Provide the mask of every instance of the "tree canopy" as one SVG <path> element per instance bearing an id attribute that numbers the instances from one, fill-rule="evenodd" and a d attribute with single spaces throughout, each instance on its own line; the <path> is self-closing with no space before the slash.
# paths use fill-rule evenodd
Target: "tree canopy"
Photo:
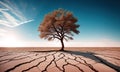
<path id="1" fill-rule="evenodd" d="M 63 40 L 69 41 L 67 40 L 73 40 L 72 35 L 73 37 L 74 32 L 75 34 L 79 34 L 79 30 L 76 29 L 79 28 L 80 25 L 75 23 L 78 21 L 77 18 L 75 18 L 71 12 L 63 9 L 57 9 L 59 10 L 54 10 L 53 12 L 46 14 L 43 21 L 40 25 L 38 31 L 40 31 L 40 37 L 46 39 L 50 40 L 48 41 L 52 40 L 57 39 L 61 41 L 62 44 Z M 64 43 L 63 44 L 64 46 Z"/>

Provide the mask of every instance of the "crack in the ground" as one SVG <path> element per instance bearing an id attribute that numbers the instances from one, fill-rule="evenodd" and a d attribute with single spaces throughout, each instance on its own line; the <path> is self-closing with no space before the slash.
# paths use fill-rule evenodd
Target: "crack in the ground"
<path id="1" fill-rule="evenodd" d="M 81 57 L 76 57 L 76 56 L 74 56 L 75 58 L 70 60 L 73 60 L 80 63 L 79 63 L 89 67 L 91 70 L 93 70 L 94 72 L 98 72 L 98 70 L 96 70 L 92 65 L 86 62 L 87 61 L 81 58 Z M 83 63 L 77 60 L 77 58 L 78 58 L 83 61 L 84 63 Z M 71 54 L 73 56 L 73 55 Z M 70 59 L 70 58 L 69 58 Z"/>
<path id="2" fill-rule="evenodd" d="M 54 58 L 54 63 L 57 68 L 61 71 L 63 70 L 58 66 L 56 62 L 58 61 L 64 57 L 60 57 L 62 58 L 58 58 L 60 59 L 56 61 L 55 60 Z M 54 54 L 53 57 L 55 58 Z"/>
<path id="3" fill-rule="evenodd" d="M 65 72 L 65 66 L 70 65 L 75 67 L 79 69 L 79 71 L 84 72 L 81 68 L 76 65 L 72 64 L 67 61 L 68 60 L 64 58 L 64 59 L 66 63 L 67 64 L 65 64 L 62 66 L 63 70 L 63 72 Z"/>
<path id="4" fill-rule="evenodd" d="M 33 66 L 28 68 L 29 69 L 22 70 L 22 72 L 24 72 L 28 71 L 33 68 L 36 67 L 41 64 L 41 63 L 46 61 L 47 60 L 46 56 L 43 58 L 46 58 L 42 61 L 41 61 L 37 64 Z"/>
<path id="5" fill-rule="evenodd" d="M 33 59 L 29 61 L 18 64 L 11 68 L 6 70 L 5 72 L 9 72 L 20 66 L 25 64 L 30 63 L 36 60 L 44 57 L 44 56 L 40 57 L 39 57 L 35 59 Z"/>
<path id="6" fill-rule="evenodd" d="M 1 56 L 0 57 L 0 58 L 11 55 L 13 54 L 8 54 L 11 52 L 9 52 Z"/>
<path id="7" fill-rule="evenodd" d="M 0 63 L 0 65 L 2 65 L 9 62 L 19 60 L 24 59 L 30 57 L 26 55 L 21 55 L 19 56 L 18 56 L 8 59 L 0 60 L 0 62 L 2 62 L 4 63 Z M 21 56 L 25 56 L 26 57 L 23 57 Z M 18 58 L 20 57 L 22 57 L 22 58 Z M 3 62 L 4 60 L 5 62 Z M 16 58 L 17 58 L 17 59 L 16 60 Z"/>
<path id="8" fill-rule="evenodd" d="M 46 58 L 42 61 L 41 61 L 35 65 L 27 69 L 21 71 L 23 72 L 27 71 L 35 67 L 38 67 L 41 63 L 46 61 L 48 56 L 52 55 L 50 54 L 47 55 L 42 57 L 42 58 Z"/>
<path id="9" fill-rule="evenodd" d="M 45 69 L 40 72 L 46 72 L 48 67 L 50 66 L 55 59 L 54 54 L 52 54 L 53 58 L 45 68 Z"/>
<path id="10" fill-rule="evenodd" d="M 25 59 L 25 58 L 29 58 L 28 57 L 29 56 L 24 57 L 17 59 L 10 59 L 5 62 L 1 63 L 0 64 L 1 65 L 5 64 L 12 61 Z"/>
<path id="11" fill-rule="evenodd" d="M 58 52 L 54 51 L 55 52 L 45 52 L 45 55 L 39 56 L 40 54 L 35 52 L 34 56 L 38 57 L 37 58 L 33 58 L 29 56 L 26 55 L 24 56 L 28 56 L 27 57 L 18 58 L 20 57 L 25 55 L 23 55 L 19 55 L 21 56 L 14 57 L 10 59 L 8 59 L 0 60 L 0 62 L 5 61 L 7 61 L 7 63 L 11 61 L 25 59 L 23 58 L 27 58 L 29 57 L 31 60 L 29 61 L 25 61 L 27 62 L 20 63 L 6 70 L 5 72 L 9 72 L 12 71 L 17 68 L 21 66 L 29 64 L 36 61 L 37 60 L 42 59 L 42 58 L 44 59 L 40 61 L 39 60 L 37 64 L 31 66 L 26 69 L 22 70 L 22 72 L 30 71 L 32 69 L 36 67 L 39 68 L 38 66 L 45 62 L 47 62 L 49 56 L 53 58 L 51 59 L 50 60 L 45 66 L 43 70 L 39 69 L 41 72 L 48 72 L 48 69 L 51 69 L 49 68 L 52 64 L 56 65 L 52 68 L 56 67 L 59 71 L 64 72 L 66 71 L 66 66 L 70 65 L 71 66 L 75 67 L 76 68 L 81 72 L 84 72 L 84 68 L 83 70 L 78 64 L 81 64 L 88 67 L 88 69 L 89 67 L 92 71 L 97 72 L 99 71 L 97 70 L 92 66 L 94 65 L 89 64 L 85 59 L 80 56 L 86 57 L 85 56 L 81 54 L 81 56 L 75 54 L 73 53 L 62 52 Z M 99 62 L 110 67 L 115 70 L 119 72 L 120 72 L 120 67 L 114 65 L 95 55 L 91 53 L 88 53 L 88 55 L 93 57 L 98 60 L 99 60 Z M 65 63 L 63 64 L 61 64 L 61 68 L 57 62 L 61 60 L 64 60 Z M 75 61 L 75 63 L 69 62 L 71 61 Z M 95 59 L 90 58 L 93 60 Z"/>

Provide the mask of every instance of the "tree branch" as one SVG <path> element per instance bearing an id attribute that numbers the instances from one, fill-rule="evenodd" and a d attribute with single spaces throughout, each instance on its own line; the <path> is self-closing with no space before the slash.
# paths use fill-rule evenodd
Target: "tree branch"
<path id="1" fill-rule="evenodd" d="M 54 29 L 57 33 L 57 34 L 61 39 L 61 37 L 54 24 L 52 24 Z"/>
<path id="2" fill-rule="evenodd" d="M 46 34 L 48 35 L 52 35 L 52 38 L 56 38 L 60 40 L 60 37 L 56 34 Z"/>

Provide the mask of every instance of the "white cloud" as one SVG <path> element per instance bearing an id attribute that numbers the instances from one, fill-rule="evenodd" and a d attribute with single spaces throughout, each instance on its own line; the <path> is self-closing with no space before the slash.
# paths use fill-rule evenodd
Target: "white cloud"
<path id="1" fill-rule="evenodd" d="M 6 0 L 8 4 L 4 3 L 1 1 L 0 0 L 0 4 L 4 6 L 5 8 L 9 10 L 21 20 L 27 20 L 21 12 L 22 11 L 18 11 L 20 10 L 15 6 L 14 5 L 14 4 L 7 0 Z"/>
<path id="2" fill-rule="evenodd" d="M 11 28 L 22 25 L 23 24 L 29 23 L 30 22 L 34 20 L 32 19 L 27 19 L 17 7 L 14 3 L 12 3 L 8 0 L 4 0 L 7 2 L 5 3 L 1 1 L 0 0 L 0 4 L 2 8 L 0 8 L 0 25 L 2 25 L 6 27 Z M 2 29 L 4 28 L 0 28 L 0 36 L 2 36 L 6 33 L 5 32 L 4 33 Z"/>
<path id="3" fill-rule="evenodd" d="M 34 20 L 32 19 L 33 20 L 28 20 L 20 22 L 20 21 L 16 19 L 12 16 L 9 14 L 5 12 L 3 12 L 3 14 L 6 18 L 6 20 L 0 20 L 0 24 L 8 27 L 15 27 L 23 24 L 28 23 Z"/>
<path id="4" fill-rule="evenodd" d="M 33 19 L 25 21 L 24 21 L 19 24 L 23 24 L 34 21 Z"/>
<path id="5" fill-rule="evenodd" d="M 23 24 L 33 21 L 33 18 L 32 20 L 28 20 L 16 6 L 14 6 L 14 4 L 7 0 L 7 3 L 9 4 L 3 3 L 5 2 L 0 1 L 0 3 L 4 8 L 5 9 L 1 8 L 0 9 L 1 14 L 2 12 L 2 17 L 5 17 L 0 20 L 0 24 L 4 25 L 8 27 L 15 27 L 20 25 Z"/>

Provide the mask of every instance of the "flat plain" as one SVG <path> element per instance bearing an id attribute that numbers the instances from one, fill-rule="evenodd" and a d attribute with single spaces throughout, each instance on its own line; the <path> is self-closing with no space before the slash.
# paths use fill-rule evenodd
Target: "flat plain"
<path id="1" fill-rule="evenodd" d="M 118 47 L 69 47 L 65 48 L 65 51 L 59 51 L 60 48 L 51 47 L 47 48 L 49 47 L 16 47 L 12 48 L 12 47 L 5 48 L 1 47 L 0 50 L 0 72 L 120 72 L 120 48 Z"/>

